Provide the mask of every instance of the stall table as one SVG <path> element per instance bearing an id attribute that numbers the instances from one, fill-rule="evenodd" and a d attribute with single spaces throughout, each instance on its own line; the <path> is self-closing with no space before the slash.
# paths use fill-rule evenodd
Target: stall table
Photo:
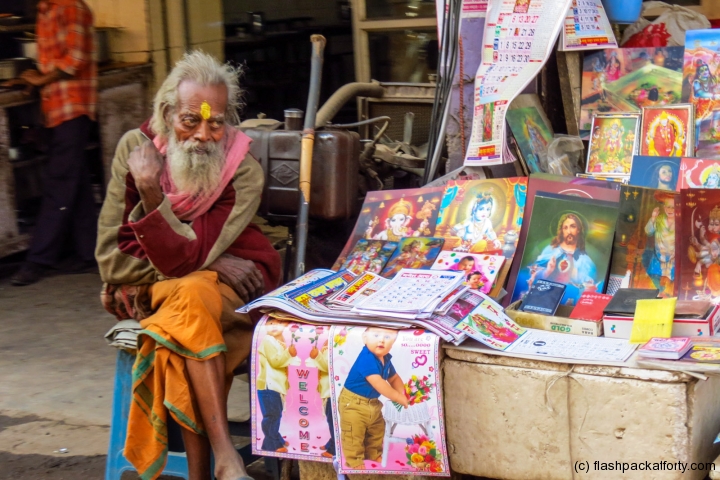
<path id="1" fill-rule="evenodd" d="M 713 462 L 720 450 L 713 442 L 720 428 L 720 377 L 711 374 L 706 381 L 681 372 L 640 368 L 632 358 L 624 364 L 606 365 L 544 361 L 489 353 L 487 348 L 473 342 L 445 349 L 446 357 L 443 366 L 447 439 L 452 471 L 496 479 L 535 479 L 560 480 L 579 478 L 608 479 L 704 479 L 709 471 L 633 471 L 622 474 L 617 471 L 594 471 L 594 462 Z M 589 462 L 590 474 L 581 471 L 579 462 Z"/>

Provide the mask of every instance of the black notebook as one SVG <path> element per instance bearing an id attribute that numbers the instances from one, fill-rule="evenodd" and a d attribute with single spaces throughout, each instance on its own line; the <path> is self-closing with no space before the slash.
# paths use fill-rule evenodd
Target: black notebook
<path id="1" fill-rule="evenodd" d="M 521 303 L 520 310 L 531 313 L 536 313 L 546 315 L 554 315 L 563 297 L 566 288 L 566 284 L 540 279 L 536 279 Z"/>
<path id="2" fill-rule="evenodd" d="M 659 293 L 659 289 L 647 289 L 621 288 L 616 292 L 611 300 L 604 310 L 605 315 L 611 315 L 634 316 L 636 305 L 637 300 L 646 299 L 656 299 Z"/>

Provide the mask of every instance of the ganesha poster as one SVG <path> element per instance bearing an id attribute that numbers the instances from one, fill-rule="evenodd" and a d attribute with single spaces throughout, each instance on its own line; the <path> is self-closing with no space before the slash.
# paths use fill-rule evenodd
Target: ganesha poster
<path id="1" fill-rule="evenodd" d="M 444 250 L 473 253 L 484 253 L 504 256 L 508 259 L 512 259 L 516 249 L 519 231 L 522 224 L 528 181 L 526 177 L 473 180 L 458 180 L 448 182 L 440 207 L 437 223 L 436 236 L 445 238 Z"/>
<path id="2" fill-rule="evenodd" d="M 677 253 L 680 267 L 680 275 L 678 289 L 678 298 L 682 300 L 709 300 L 716 303 L 720 300 L 720 190 L 690 189 L 681 191 L 680 195 L 681 205 L 681 229 L 678 229 L 678 239 L 680 246 Z"/>
<path id="3" fill-rule="evenodd" d="M 333 270 L 338 270 L 346 260 L 349 253 L 360 239 L 389 241 L 396 242 L 409 237 L 434 237 L 436 223 L 442 197 L 445 187 L 427 187 L 416 189 L 372 191 L 367 193 L 355 226 L 343 250 L 333 266 Z"/>
<path id="4" fill-rule="evenodd" d="M 662 297 L 672 297 L 676 295 L 675 281 L 676 271 L 676 230 L 676 205 L 680 203 L 679 195 L 675 192 L 631 186 L 623 186 L 621 190 L 620 203 L 613 247 L 613 252 L 607 293 L 612 295 L 620 288 L 658 289 Z"/>
<path id="5" fill-rule="evenodd" d="M 436 335 L 421 329 L 413 330 L 396 330 L 374 327 L 334 326 L 331 330 L 330 353 L 330 369 L 337 458 L 340 474 L 416 474 L 424 476 L 451 476 L 445 439 L 441 381 L 438 355 L 439 339 Z"/>
<path id="6" fill-rule="evenodd" d="M 256 326 L 251 357 L 252 427 L 252 452 L 258 455 L 317 461 L 331 462 L 335 452 L 332 424 L 329 373 L 329 326 L 308 325 L 275 319 L 266 315 Z"/>
<path id="7" fill-rule="evenodd" d="M 720 52 L 717 48 L 720 44 L 720 30 L 687 30 L 686 37 L 684 59 L 682 101 L 693 104 L 695 116 L 696 154 L 699 157 L 707 157 L 712 158 L 720 156 L 720 82 Z"/>

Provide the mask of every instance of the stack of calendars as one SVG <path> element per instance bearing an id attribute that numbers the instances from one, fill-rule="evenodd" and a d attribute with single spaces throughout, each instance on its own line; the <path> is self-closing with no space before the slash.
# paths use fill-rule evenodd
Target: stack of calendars
<path id="1" fill-rule="evenodd" d="M 464 277 L 463 272 L 403 269 L 391 281 L 369 272 L 357 276 L 349 271 L 314 270 L 263 297 L 249 303 L 237 311 L 244 313 L 254 310 L 260 310 L 276 318 L 291 320 L 301 319 L 309 323 L 370 325 L 393 328 L 421 327 L 433 332 L 443 339 L 457 345 L 471 337 L 494 348 L 499 345 L 482 323 L 490 318 L 503 325 L 512 324 L 511 329 L 522 330 L 503 314 L 500 306 L 482 292 L 470 289 L 463 284 Z"/>

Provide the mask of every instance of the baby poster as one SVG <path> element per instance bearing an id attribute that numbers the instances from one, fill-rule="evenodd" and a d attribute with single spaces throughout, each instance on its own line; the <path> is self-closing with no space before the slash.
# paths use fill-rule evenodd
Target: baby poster
<path id="1" fill-rule="evenodd" d="M 438 353 L 439 338 L 426 330 L 396 330 L 374 327 L 348 327 L 336 326 L 331 329 L 330 354 L 330 368 L 336 448 L 340 473 L 367 474 L 416 474 L 426 476 L 451 476 L 445 440 Z"/>
<path id="2" fill-rule="evenodd" d="M 251 359 L 252 417 L 252 452 L 258 455 L 318 461 L 331 462 L 335 452 L 330 401 L 330 386 L 328 369 L 329 357 L 329 326 L 318 326 L 282 321 L 265 315 L 255 329 Z"/>

